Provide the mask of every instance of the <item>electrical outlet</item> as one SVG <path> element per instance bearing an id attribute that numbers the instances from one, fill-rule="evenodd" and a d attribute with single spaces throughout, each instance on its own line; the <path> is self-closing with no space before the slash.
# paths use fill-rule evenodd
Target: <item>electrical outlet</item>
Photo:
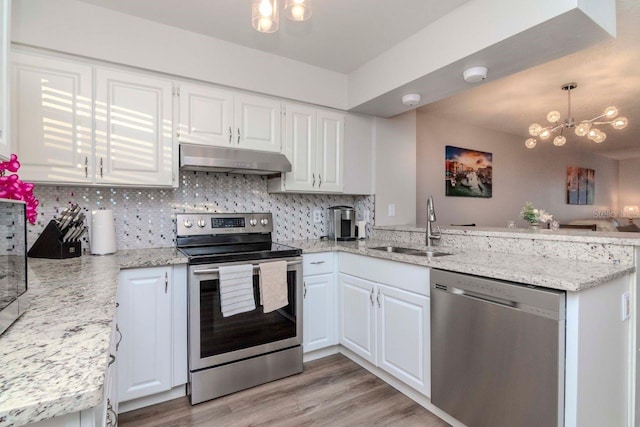
<path id="1" fill-rule="evenodd" d="M 395 215 L 395 204 L 389 204 L 388 207 L 388 216 L 390 217 L 394 217 Z"/>
<path id="2" fill-rule="evenodd" d="M 322 221 L 321 210 L 317 209 L 313 210 L 313 222 L 316 223 L 321 223 Z"/>
<path id="3" fill-rule="evenodd" d="M 364 209 L 363 219 L 365 222 L 370 223 L 370 211 L 371 210 L 367 209 L 365 211 Z"/>
<path id="4" fill-rule="evenodd" d="M 631 309 L 630 292 L 626 292 L 622 294 L 621 320 L 624 321 L 628 319 L 630 317 L 631 313 L 630 314 Z"/>

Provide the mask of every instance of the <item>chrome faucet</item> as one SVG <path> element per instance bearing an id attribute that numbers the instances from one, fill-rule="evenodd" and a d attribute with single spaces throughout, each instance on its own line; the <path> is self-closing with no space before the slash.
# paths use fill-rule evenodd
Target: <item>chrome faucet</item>
<path id="1" fill-rule="evenodd" d="M 428 248 L 433 246 L 433 240 L 440 240 L 441 236 L 441 232 L 434 232 L 432 229 L 432 223 L 436 221 L 436 216 L 434 208 L 434 204 L 432 196 L 429 196 L 427 203 L 427 217 L 426 240 L 426 245 Z"/>

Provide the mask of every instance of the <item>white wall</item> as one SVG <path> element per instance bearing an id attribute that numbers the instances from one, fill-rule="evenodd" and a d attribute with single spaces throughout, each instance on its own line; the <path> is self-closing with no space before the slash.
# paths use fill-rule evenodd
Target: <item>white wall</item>
<path id="1" fill-rule="evenodd" d="M 161 72 L 252 91 L 340 109 L 346 109 L 347 83 L 346 75 L 188 31 L 142 19 L 74 0 L 21 0 L 13 2 L 12 19 L 12 42 L 18 43 Z"/>
<path id="2" fill-rule="evenodd" d="M 561 222 L 577 219 L 594 218 L 594 211 L 616 210 L 618 205 L 618 161 L 595 155 L 575 152 L 571 147 L 574 142 L 570 139 L 564 147 L 555 147 L 551 143 L 539 144 L 533 149 L 526 149 L 521 137 L 443 119 L 422 113 L 417 113 L 417 223 L 423 226 L 426 222 L 426 198 L 430 193 L 434 196 L 438 225 L 474 223 L 480 226 L 505 226 L 509 220 L 514 220 L 522 226 L 526 224 L 518 214 L 526 201 L 531 201 L 535 206 L 546 210 Z M 479 150 L 493 153 L 493 198 L 445 197 L 444 160 L 446 145 Z M 566 200 L 566 170 L 569 165 L 595 169 L 595 205 L 567 205 Z"/>
<path id="3" fill-rule="evenodd" d="M 414 110 L 389 119 L 375 119 L 375 225 L 414 224 L 416 220 L 416 113 Z M 389 216 L 389 204 L 395 205 L 395 216 Z"/>
<path id="4" fill-rule="evenodd" d="M 640 205 L 640 158 L 636 158 L 619 161 L 620 172 L 619 177 L 620 180 L 619 185 L 619 208 L 622 210 L 625 205 Z"/>

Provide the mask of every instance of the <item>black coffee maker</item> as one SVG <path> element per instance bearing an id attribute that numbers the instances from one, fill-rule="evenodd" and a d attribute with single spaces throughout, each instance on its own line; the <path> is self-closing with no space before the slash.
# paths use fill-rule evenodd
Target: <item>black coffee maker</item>
<path id="1" fill-rule="evenodd" d="M 347 241 L 356 239 L 355 227 L 356 223 L 355 208 L 348 206 L 334 206 L 329 208 L 328 238 L 331 240 Z"/>

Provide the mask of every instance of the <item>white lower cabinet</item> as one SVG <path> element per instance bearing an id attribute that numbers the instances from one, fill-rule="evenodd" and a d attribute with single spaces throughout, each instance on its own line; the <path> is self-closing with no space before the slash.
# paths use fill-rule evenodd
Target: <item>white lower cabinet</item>
<path id="1" fill-rule="evenodd" d="M 124 270 L 120 273 L 119 290 L 119 321 L 122 338 L 119 350 L 118 381 L 118 401 L 123 402 L 168 391 L 175 386 L 186 383 L 186 272 L 183 267 L 155 267 L 148 268 Z"/>
<path id="2" fill-rule="evenodd" d="M 377 322 L 377 365 L 397 378 L 426 395 L 430 397 L 430 302 L 428 297 L 420 295 L 379 284 L 376 299 L 378 305 Z"/>
<path id="3" fill-rule="evenodd" d="M 339 273 L 339 343 L 373 364 L 376 364 L 376 310 L 374 299 L 376 284 L 367 280 Z"/>
<path id="4" fill-rule="evenodd" d="M 142 269 L 124 270 L 120 273 L 120 284 L 119 307 L 122 338 L 118 373 L 119 379 L 119 401 L 125 401 L 169 390 L 171 386 L 171 296 L 170 285 L 171 267 L 158 267 Z"/>
<path id="5" fill-rule="evenodd" d="M 336 319 L 336 290 L 334 253 L 304 254 L 303 261 L 303 351 L 306 353 L 328 347 L 337 344 Z"/>
<path id="6" fill-rule="evenodd" d="M 426 396 L 430 396 L 430 304 L 428 295 L 429 289 L 429 268 L 349 254 L 340 254 L 340 272 L 338 276 L 338 303 L 339 343 L 365 360 L 382 369 Z"/>

